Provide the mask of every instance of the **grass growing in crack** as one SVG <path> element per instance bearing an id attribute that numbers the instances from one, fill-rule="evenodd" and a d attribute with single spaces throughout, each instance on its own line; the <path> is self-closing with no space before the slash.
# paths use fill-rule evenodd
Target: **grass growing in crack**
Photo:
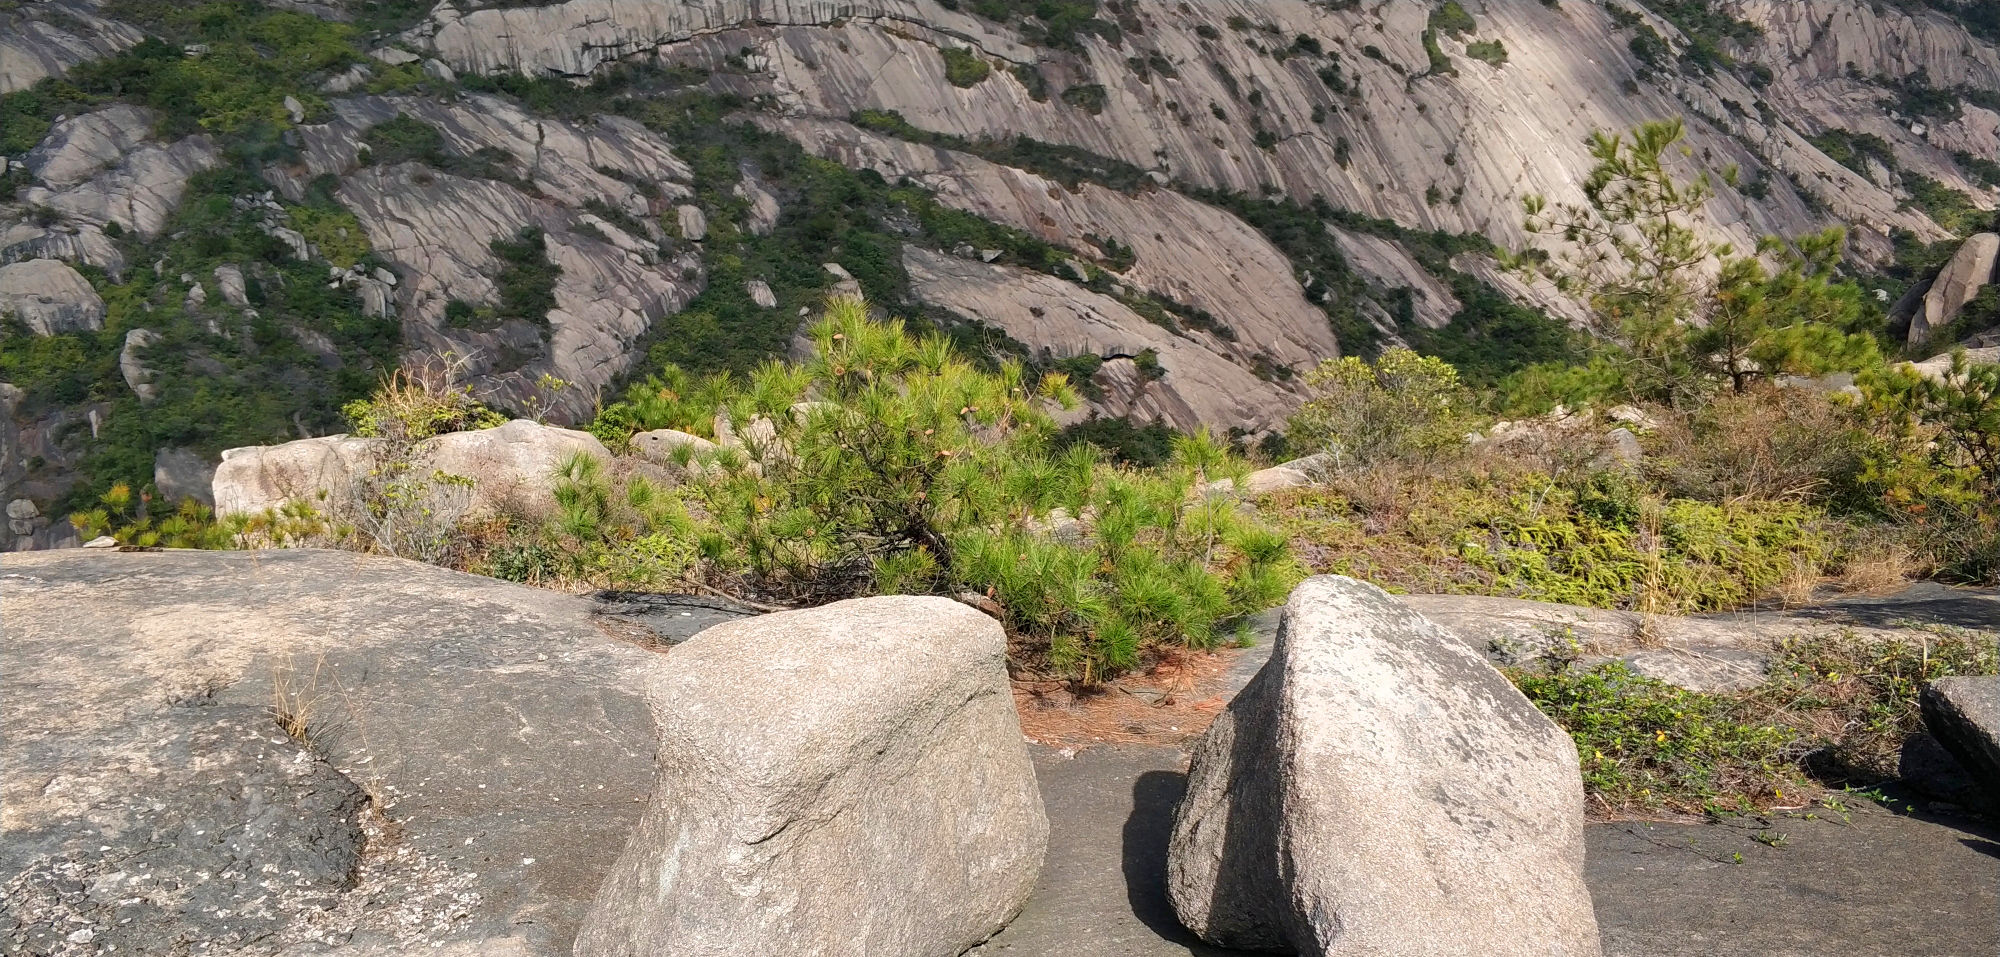
<path id="1" fill-rule="evenodd" d="M 1547 670 L 1515 669 L 1508 675 L 1538 708 L 1571 734 L 1577 746 L 1587 792 L 1595 811 L 1606 813 L 1754 811 L 1804 803 L 1820 789 L 1867 787 L 1895 779 L 1900 748 L 1922 726 L 1917 697 L 1927 683 L 1947 676 L 1996 674 L 2000 661 L 1994 634 L 1936 627 L 1922 641 L 1863 636 L 1845 632 L 1797 636 L 1779 643 L 1765 685 L 1742 693 L 1699 693 L 1641 675 L 1619 661 L 1582 668 L 1557 660 Z"/>

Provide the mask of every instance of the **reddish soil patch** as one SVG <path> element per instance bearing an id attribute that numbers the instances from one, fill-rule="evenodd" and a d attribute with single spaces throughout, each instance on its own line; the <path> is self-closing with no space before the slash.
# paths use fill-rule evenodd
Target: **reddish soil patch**
<path id="1" fill-rule="evenodd" d="M 1179 652 L 1144 672 L 1131 674 L 1106 684 L 1085 687 L 1062 681 L 1017 679 L 1012 684 L 1024 734 L 1032 741 L 1050 747 L 1079 749 L 1107 743 L 1133 743 L 1165 746 L 1183 743 L 1204 732 L 1234 692 L 1227 686 L 1226 671 L 1240 650 L 1226 649 L 1213 652 Z"/>

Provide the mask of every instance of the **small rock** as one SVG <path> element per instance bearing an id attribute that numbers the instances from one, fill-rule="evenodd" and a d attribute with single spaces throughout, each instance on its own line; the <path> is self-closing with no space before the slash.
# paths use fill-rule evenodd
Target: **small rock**
<path id="1" fill-rule="evenodd" d="M 453 70 L 441 61 L 434 59 L 425 59 L 422 64 L 422 72 L 432 79 L 447 83 L 456 82 L 456 77 Z"/>
<path id="2" fill-rule="evenodd" d="M 292 95 L 286 95 L 283 100 L 283 105 L 293 123 L 302 123 L 305 118 L 305 109 L 302 103 Z"/>
<path id="3" fill-rule="evenodd" d="M 240 268 L 230 263 L 216 267 L 214 276 L 218 286 L 218 290 L 224 302 L 235 307 L 245 307 L 249 306 L 246 281 Z"/>
<path id="4" fill-rule="evenodd" d="M 116 548 L 119 544 L 116 539 L 110 536 L 100 536 L 80 546 L 87 549 L 93 549 Z"/>
<path id="5" fill-rule="evenodd" d="M 774 292 L 768 284 L 761 280 L 751 280 L 746 283 L 746 291 L 757 306 L 768 309 L 777 307 L 778 301 Z"/>
<path id="6" fill-rule="evenodd" d="M 699 207 L 692 205 L 682 205 L 677 208 L 677 219 L 681 238 L 698 242 L 705 240 L 708 229 L 704 212 Z"/>

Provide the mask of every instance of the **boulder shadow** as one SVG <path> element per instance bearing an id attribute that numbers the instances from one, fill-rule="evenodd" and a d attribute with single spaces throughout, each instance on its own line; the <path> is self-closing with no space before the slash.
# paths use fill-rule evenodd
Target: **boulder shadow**
<path id="1" fill-rule="evenodd" d="M 1186 947 L 1195 957 L 1230 957 L 1244 952 L 1216 948 L 1203 943 L 1179 922 L 1167 892 L 1167 860 L 1175 810 L 1185 792 L 1188 777 L 1182 772 L 1158 770 L 1144 772 L 1133 782 L 1132 807 L 1122 831 L 1122 861 L 1129 906 L 1133 915 L 1163 940 Z"/>

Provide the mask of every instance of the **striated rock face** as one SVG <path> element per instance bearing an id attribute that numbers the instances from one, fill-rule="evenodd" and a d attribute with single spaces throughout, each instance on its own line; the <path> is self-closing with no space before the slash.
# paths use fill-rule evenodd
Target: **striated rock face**
<path id="1" fill-rule="evenodd" d="M 1934 331 L 1952 321 L 1966 304 L 1971 302 L 1996 276 L 1996 264 L 2000 264 L 2000 234 L 1982 233 L 1969 237 L 1935 279 L 1923 300 L 1921 309 L 1912 318 L 1908 341 L 1919 344 L 1929 341 Z"/>
<path id="2" fill-rule="evenodd" d="M 666 953 L 751 957 L 781 953 L 900 957 L 955 957 L 994 934 L 1019 911 L 1035 884 L 1047 843 L 1048 826 L 1006 678 L 1004 633 L 995 620 L 947 598 L 883 596 L 718 625 L 674 648 L 670 673 L 652 689 L 662 736 L 654 795 L 634 838 L 601 889 L 576 945 L 577 957 L 630 957 Z"/>
<path id="3" fill-rule="evenodd" d="M 1565 7 L 1515 0 L 1471 4 L 1481 39 L 1504 42 L 1511 59 L 1498 68 L 1462 56 L 1466 38 L 1439 39 L 1456 75 L 1432 75 L 1421 37 L 1433 4 L 1411 0 L 1337 9 L 1301 0 L 1180 5 L 1150 0 L 1123 4 L 1119 42 L 1085 36 L 1080 57 L 1027 50 L 1001 27 L 928 3 L 833 4 L 574 0 L 532 10 L 440 11 L 408 38 L 462 69 L 582 75 L 620 56 L 654 52 L 709 66 L 749 49 L 756 71 L 746 81 L 801 116 L 844 118 L 857 109 L 895 110 L 922 129 L 976 138 L 1024 135 L 1109 156 L 1195 184 L 1254 194 L 1270 186 L 1303 202 L 1319 194 L 1339 206 L 1420 228 L 1483 233 L 1512 245 L 1520 240 L 1518 196 L 1534 192 L 1574 201 L 1589 162 L 1575 146 L 1593 129 L 1624 129 L 1659 116 L 1691 114 L 1693 145 L 1715 164 L 1787 172 L 1838 216 L 1870 227 L 1858 240 L 1871 254 L 1886 254 L 1888 227 L 1942 235 L 1921 213 L 1902 208 L 1897 192 L 1834 164 L 1804 140 L 1830 125 L 1863 131 L 1880 119 L 1880 88 L 1857 82 L 1842 88 L 1847 63 L 1900 78 L 1917 72 L 1993 88 L 1994 49 L 1941 18 L 1835 0 L 1735 5 L 1769 37 L 1743 56 L 1776 67 L 1777 83 L 1761 93 L 1723 72 L 1693 80 L 1666 73 L 1627 88 L 1647 68 L 1628 50 L 1628 36 L 1594 3 Z M 1007 71 L 964 89 L 944 81 L 938 46 L 968 44 L 1005 63 L 1037 64 L 1052 89 L 1096 82 L 1105 93 L 1102 110 L 1078 108 L 1034 93 Z M 1754 202 L 1730 193 L 1712 210 L 1716 234 L 1745 244 L 1764 232 L 1801 233 L 1820 219 L 1781 176 L 1769 197 Z M 1959 188 L 1977 188 L 1905 128 L 1915 168 Z M 1329 54 L 1280 53 L 1296 35 L 1317 38 Z M 1336 65 L 1345 93 L 1330 88 L 1319 74 Z M 1748 107 L 1761 101 L 1778 110 L 1767 116 Z M 1671 25 L 1647 18 L 1678 42 Z M 1232 17 L 1259 29 L 1231 29 Z M 1165 64 L 1137 71 L 1128 62 Z M 1426 198 L 1433 186 L 1449 203 Z"/>
<path id="4" fill-rule="evenodd" d="M 1157 354 L 1161 377 L 1105 391 L 1109 406 L 1099 402 L 1100 411 L 1190 429 L 1205 423 L 1221 427 L 1266 428 L 1294 409 L 1300 400 L 1286 388 L 1258 378 L 1230 358 L 1229 344 L 1199 330 L 1177 334 L 1149 321 L 1116 300 L 1043 273 L 963 259 L 912 247 L 905 249 L 904 262 L 915 298 L 1001 330 L 1012 338 L 1060 359 L 1084 354 L 1129 360 L 1149 350 Z"/>
<path id="5" fill-rule="evenodd" d="M 71 67 L 84 62 L 105 57 L 137 44 L 144 36 L 136 27 L 100 16 L 101 3 L 96 0 L 59 0 L 12 6 L 0 11 L 0 95 L 26 89 L 43 79 L 62 75 Z"/>
<path id="6" fill-rule="evenodd" d="M 68 183 L 45 181 L 22 189 L 17 197 L 27 205 L 47 208 L 69 220 L 97 227 L 116 222 L 124 229 L 147 239 L 160 232 L 185 191 L 187 177 L 220 163 L 220 155 L 210 137 L 201 134 L 166 145 L 147 141 L 116 150 L 115 161 L 100 162 L 103 152 L 132 138 L 101 136 L 97 127 L 79 128 L 70 147 L 51 156 L 47 168 L 55 168 L 62 176 L 75 176 L 84 169 L 92 170 L 87 178 Z"/>
<path id="7" fill-rule="evenodd" d="M 1412 318 L 1422 327 L 1430 329 L 1444 328 L 1462 305 L 1447 285 L 1429 272 L 1398 244 L 1382 238 L 1329 226 L 1349 264 L 1382 290 L 1405 289 L 1409 291 Z M 1392 332 L 1397 327 L 1392 317 L 1382 316 L 1376 321 Z"/>
<path id="8" fill-rule="evenodd" d="M 341 176 L 338 196 L 360 221 L 375 251 L 395 264 L 405 280 L 393 288 L 393 312 L 403 319 L 409 345 L 434 354 L 452 354 L 468 362 L 471 383 L 482 397 L 518 407 L 550 402 L 550 418 L 567 423 L 589 417 L 596 398 L 636 358 L 632 345 L 660 318 L 679 310 L 705 285 L 698 253 L 663 241 L 656 217 L 687 192 L 688 169 L 665 142 L 630 120 L 608 116 L 580 126 L 539 119 L 501 100 L 477 96 L 453 103 L 411 98 L 365 97 L 335 102 L 333 122 L 300 128 L 307 163 L 286 182 L 294 193 L 319 174 Z M 502 263 L 489 247 L 495 239 L 512 239 L 524 225 L 544 230 L 545 256 L 560 269 L 546 333 L 534 323 L 516 320 L 488 330 L 448 325 L 445 307 L 455 298 L 472 305 L 494 305 Z M 492 157 L 502 172 L 532 185 L 532 194 L 502 179 L 455 175 L 412 163 L 388 167 L 358 165 L 364 131 L 401 114 L 438 129 L 451 153 Z M 389 314 L 391 289 L 385 285 L 361 287 L 370 314 Z M 646 228 L 639 235 L 582 207 L 600 202 Z M 549 397 L 537 383 L 546 373 L 570 385 Z M 651 195 L 633 183 L 652 183 Z"/>
<path id="9" fill-rule="evenodd" d="M 0 317 L 16 319 L 35 334 L 45 336 L 101 329 L 106 313 L 105 304 L 88 282 L 68 264 L 48 259 L 36 259 L 0 266 Z"/>
<path id="10" fill-rule="evenodd" d="M 1288 601 L 1271 659 L 1197 744 L 1170 846 L 1168 887 L 1178 918 L 1204 940 L 1221 946 L 1313 954 L 1519 955 L 1523 957 L 1595 957 L 1601 951 L 1590 896 L 1583 882 L 1583 794 L 1573 742 L 1477 654 L 1371 585 L 1334 575 L 1303 582 Z"/>

